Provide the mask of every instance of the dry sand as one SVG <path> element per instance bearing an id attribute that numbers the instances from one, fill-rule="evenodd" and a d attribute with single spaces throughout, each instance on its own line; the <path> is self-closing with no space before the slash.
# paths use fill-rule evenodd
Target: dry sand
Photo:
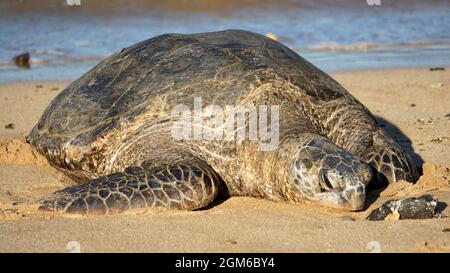
<path id="1" fill-rule="evenodd" d="M 424 174 L 415 186 L 402 182 L 390 186 L 375 200 L 366 211 L 355 213 L 334 212 L 318 207 L 273 202 L 248 198 L 231 198 L 209 209 L 193 212 L 154 210 L 99 217 L 82 217 L 37 212 L 36 206 L 24 203 L 39 199 L 71 183 L 50 167 L 43 158 L 33 152 L 24 139 L 50 100 L 65 86 L 68 82 L 33 82 L 4 84 L 0 85 L 0 252 L 69 252 L 71 241 L 79 242 L 82 252 L 114 251 L 175 252 L 312 252 L 369 252 L 379 245 L 379 251 L 386 252 L 398 251 L 405 252 L 450 252 L 450 223 L 449 218 L 371 222 L 364 219 L 372 209 L 389 199 L 430 193 L 436 196 L 444 203 L 450 204 L 450 70 L 432 72 L 425 68 L 346 72 L 332 75 L 372 111 L 412 156 L 417 165 L 422 166 Z M 444 208 L 443 215 L 449 215 L 449 208 Z M 4 127 L 12 122 L 13 129 Z"/>

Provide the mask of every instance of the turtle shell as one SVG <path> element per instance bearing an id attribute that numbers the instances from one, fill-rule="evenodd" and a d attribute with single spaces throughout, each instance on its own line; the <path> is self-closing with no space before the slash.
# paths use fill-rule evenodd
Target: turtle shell
<path id="1" fill-rule="evenodd" d="M 30 142 L 51 161 L 63 160 L 68 155 L 61 155 L 69 146 L 90 147 L 90 152 L 76 150 L 70 154 L 71 159 L 79 154 L 95 154 L 103 149 L 96 144 L 94 148 L 90 145 L 109 133 L 119 134 L 124 128 L 124 123 L 129 128 L 143 116 L 156 118 L 167 115 L 175 105 L 183 104 L 189 107 L 193 105 L 194 97 L 201 97 L 204 105 L 211 104 L 222 106 L 237 104 L 261 85 L 273 81 L 281 82 L 285 85 L 294 86 L 302 96 L 320 103 L 341 97 L 353 98 L 337 82 L 284 45 L 262 35 L 242 30 L 228 30 L 224 31 L 193 34 L 166 34 L 143 41 L 110 56 L 64 89 L 49 105 L 29 136 Z"/>

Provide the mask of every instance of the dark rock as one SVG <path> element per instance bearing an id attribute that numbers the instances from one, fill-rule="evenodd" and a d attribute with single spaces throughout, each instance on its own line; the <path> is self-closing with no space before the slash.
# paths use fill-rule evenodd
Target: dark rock
<path id="1" fill-rule="evenodd" d="M 445 68 L 441 67 L 433 67 L 428 69 L 431 71 L 445 71 Z"/>
<path id="2" fill-rule="evenodd" d="M 16 56 L 12 59 L 17 66 L 24 68 L 30 68 L 30 54 L 27 52 Z"/>
<path id="3" fill-rule="evenodd" d="M 367 218 L 369 220 L 385 220 L 391 217 L 394 219 L 430 219 L 434 217 L 436 213 L 436 208 L 438 203 L 437 199 L 430 195 L 422 195 L 424 196 L 410 198 L 406 199 L 400 199 L 392 200 L 388 201 L 378 208 L 372 211 Z"/>

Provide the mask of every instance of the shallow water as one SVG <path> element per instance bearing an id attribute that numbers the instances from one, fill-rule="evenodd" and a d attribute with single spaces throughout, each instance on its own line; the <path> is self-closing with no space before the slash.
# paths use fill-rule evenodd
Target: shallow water
<path id="1" fill-rule="evenodd" d="M 282 1 L 222 0 L 204 1 L 167 1 L 162 4 L 152 0 L 128 1 L 108 1 L 108 5 L 96 0 L 81 0 L 81 6 L 68 6 L 64 0 L 24 1 L 7 1 L 0 2 L 0 82 L 24 80 L 73 80 L 80 76 L 109 54 L 142 40 L 164 33 L 188 33 L 220 30 L 233 28 L 246 29 L 264 34 L 271 32 L 278 36 L 279 40 L 320 68 L 328 72 L 340 70 L 393 67 L 448 66 L 450 62 L 450 1 L 395 1 L 381 0 L 381 6 L 369 6 L 365 0 L 337 1 L 288 0 Z M 12 57 L 23 52 L 30 52 L 32 59 L 31 69 L 18 68 L 11 61 Z"/>

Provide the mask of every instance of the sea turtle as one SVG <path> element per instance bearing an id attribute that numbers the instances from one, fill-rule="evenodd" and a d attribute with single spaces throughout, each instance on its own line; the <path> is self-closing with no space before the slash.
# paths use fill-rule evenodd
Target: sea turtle
<path id="1" fill-rule="evenodd" d="M 418 173 L 400 146 L 379 127 L 375 118 L 364 106 L 332 78 L 282 44 L 262 35 L 242 30 L 225 31 L 191 34 L 166 34 L 143 41 L 110 56 L 63 90 L 49 105 L 27 139 L 32 146 L 48 159 L 49 163 L 79 183 L 56 192 L 41 204 L 41 209 L 86 214 L 108 213 L 143 207 L 167 207 L 193 210 L 208 206 L 221 192 L 233 196 L 249 196 L 277 201 L 301 202 L 307 200 L 327 206 L 349 210 L 361 210 L 364 204 L 368 183 L 395 182 L 400 179 L 414 181 Z M 174 137 L 174 129 L 187 111 L 175 116 L 172 111 L 180 105 L 192 110 L 199 97 L 203 105 L 216 106 L 230 114 L 230 106 L 277 106 L 272 111 L 278 113 L 278 119 L 266 123 L 266 129 L 277 130 L 279 140 L 275 149 L 261 149 L 261 139 L 216 138 L 190 137 L 188 130 L 185 138 Z M 206 121 L 191 118 L 194 127 L 207 129 Z M 243 113 L 245 124 L 250 120 L 250 113 Z M 234 135 L 242 127 L 231 127 Z"/>

